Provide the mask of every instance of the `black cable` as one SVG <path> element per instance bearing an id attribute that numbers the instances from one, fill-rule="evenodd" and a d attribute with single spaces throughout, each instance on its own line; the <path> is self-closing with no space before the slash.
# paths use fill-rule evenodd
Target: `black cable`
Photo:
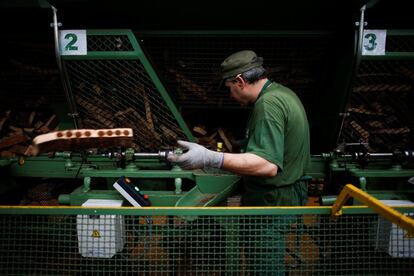
<path id="1" fill-rule="evenodd" d="M 77 178 L 84 163 L 86 162 L 87 158 L 87 154 L 84 152 L 81 153 L 81 158 L 82 160 L 78 170 L 75 176 L 75 178 Z"/>

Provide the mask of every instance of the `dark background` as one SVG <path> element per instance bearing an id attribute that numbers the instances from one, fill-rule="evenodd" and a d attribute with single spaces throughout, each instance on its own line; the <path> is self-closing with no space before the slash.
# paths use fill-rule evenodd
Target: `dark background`
<path id="1" fill-rule="evenodd" d="M 325 0 L 307 1 L 255 1 L 251 2 L 229 1 L 88 1 L 76 0 L 26 1 L 1 1 L 0 6 L 0 29 L 1 33 L 0 44 L 0 95 L 1 105 L 13 104 L 12 100 L 25 100 L 28 91 L 34 96 L 43 94 L 48 96 L 50 101 L 65 100 L 58 75 L 45 75 L 41 78 L 28 79 L 9 70 L 14 58 L 23 63 L 53 70 L 57 69 L 54 52 L 53 31 L 50 26 L 53 14 L 49 3 L 58 9 L 58 21 L 62 23 L 61 29 L 132 29 L 138 36 L 141 31 L 207 30 L 270 31 L 284 31 L 288 32 L 321 30 L 335 33 L 333 44 L 338 45 L 338 52 L 328 53 L 332 68 L 341 62 L 351 61 L 352 57 L 341 54 L 354 46 L 350 44 L 356 29 L 355 22 L 359 20 L 361 6 L 366 5 L 365 19 L 368 23 L 366 28 L 375 29 L 414 29 L 414 22 L 412 18 L 410 1 L 397 0 L 363 1 L 329 1 Z M 331 87 L 327 84 L 317 96 L 321 101 L 315 100 L 312 107 L 313 114 L 309 114 L 312 127 L 313 153 L 330 150 L 334 147 L 340 123 L 336 115 L 345 108 L 346 97 L 332 96 Z M 239 131 L 243 128 L 247 112 L 242 109 L 217 109 L 213 111 L 198 109 L 182 109 L 184 120 L 191 125 L 190 118 L 196 121 L 202 119 L 209 120 L 212 125 L 220 123 L 224 127 L 231 127 Z M 326 80 L 334 80 L 336 76 L 327 74 Z"/>

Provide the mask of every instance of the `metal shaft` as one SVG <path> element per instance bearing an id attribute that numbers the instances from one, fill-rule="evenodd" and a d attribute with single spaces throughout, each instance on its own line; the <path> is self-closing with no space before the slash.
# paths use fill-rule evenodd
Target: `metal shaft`
<path id="1" fill-rule="evenodd" d="M 352 83 L 355 78 L 355 74 L 356 76 L 361 61 L 363 42 L 363 36 L 365 21 L 364 16 L 365 18 L 365 15 L 366 5 L 365 5 L 361 7 L 360 12 L 360 18 L 359 22 L 355 23 L 358 25 L 358 35 L 356 41 L 355 61 L 353 69 L 353 73 L 352 80 L 349 82 Z M 343 113 L 340 127 L 337 138 L 336 144 L 338 145 L 343 129 L 346 117 L 350 114 L 347 113 L 348 106 L 346 105 Z"/>
<path id="2" fill-rule="evenodd" d="M 137 159 L 152 159 L 167 160 L 168 154 L 172 151 L 170 150 L 161 150 L 157 153 L 133 153 L 134 158 Z M 109 153 L 101 154 L 100 156 L 111 158 L 122 157 L 126 155 L 126 153 L 124 152 L 116 152 L 114 153 Z"/>
<path id="3" fill-rule="evenodd" d="M 76 119 L 77 114 L 72 94 L 71 94 L 64 74 L 64 70 L 60 54 L 59 42 L 58 29 L 59 24 L 57 21 L 57 9 L 53 6 L 51 6 L 53 13 L 53 23 L 52 23 L 54 31 L 55 54 L 58 67 L 63 88 L 68 105 L 69 109 L 69 116 L 71 116 L 73 120 L 74 126 L 77 130 L 78 126 L 77 117 Z"/>

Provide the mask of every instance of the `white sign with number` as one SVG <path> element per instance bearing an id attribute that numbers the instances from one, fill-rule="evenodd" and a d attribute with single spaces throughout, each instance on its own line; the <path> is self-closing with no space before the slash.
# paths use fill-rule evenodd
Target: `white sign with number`
<path id="1" fill-rule="evenodd" d="M 60 51 L 61 55 L 86 55 L 87 53 L 87 47 L 86 30 L 60 30 L 59 33 Z"/>
<path id="2" fill-rule="evenodd" d="M 386 34 L 386 30 L 364 30 L 363 35 L 362 55 L 385 55 Z"/>

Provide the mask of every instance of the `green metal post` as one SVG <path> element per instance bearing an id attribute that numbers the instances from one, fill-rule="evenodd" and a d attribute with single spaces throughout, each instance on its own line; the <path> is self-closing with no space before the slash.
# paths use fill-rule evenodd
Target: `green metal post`
<path id="1" fill-rule="evenodd" d="M 171 98 L 167 92 L 164 86 L 161 82 L 158 76 L 148 60 L 144 54 L 140 46 L 133 33 L 129 31 L 128 36 L 132 44 L 144 67 L 148 73 L 154 84 L 158 90 L 177 121 L 178 124 L 181 128 L 189 141 L 196 142 L 191 132 L 188 128 L 183 119 L 181 115 L 178 111 L 176 107 Z"/>

